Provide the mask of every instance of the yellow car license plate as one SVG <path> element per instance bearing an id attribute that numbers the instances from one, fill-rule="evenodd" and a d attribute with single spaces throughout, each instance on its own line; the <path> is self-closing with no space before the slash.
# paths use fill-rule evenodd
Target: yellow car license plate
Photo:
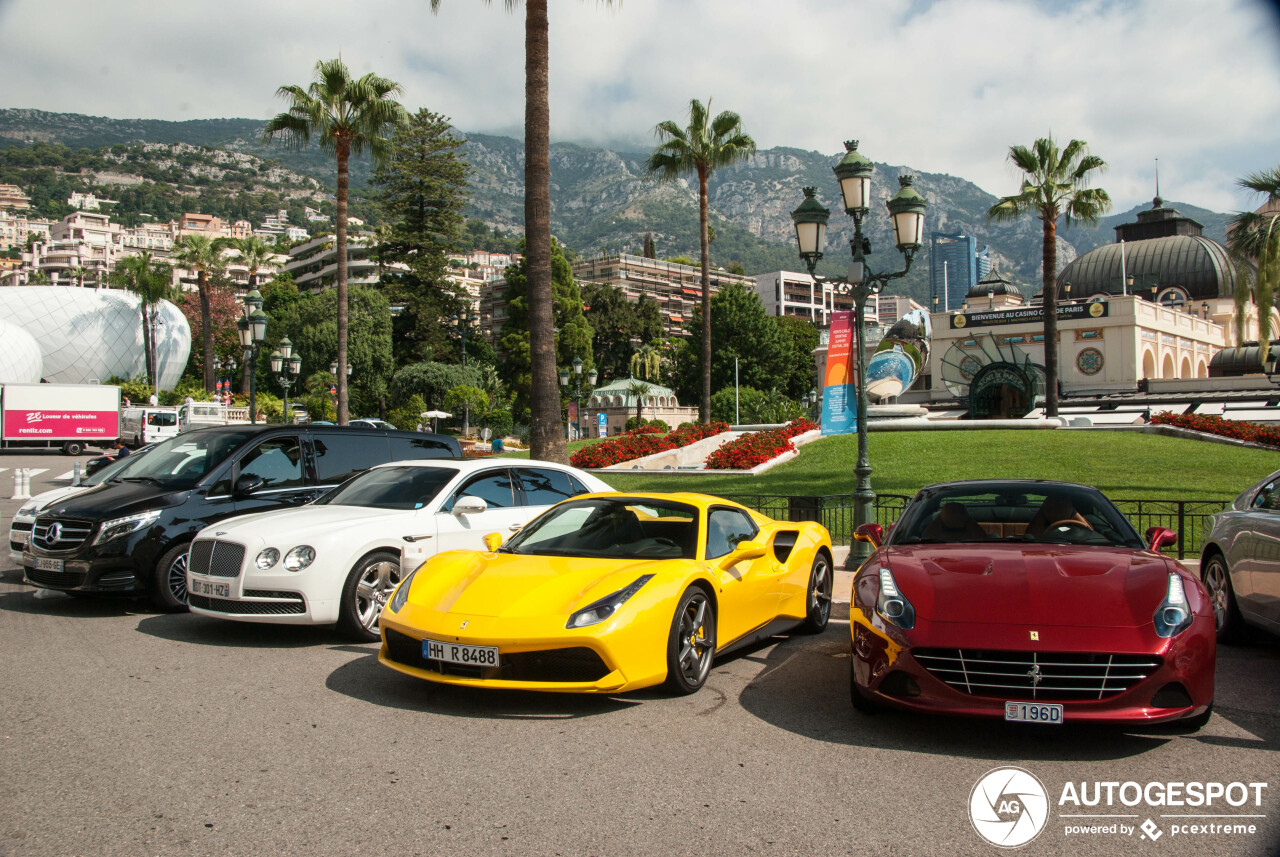
<path id="1" fill-rule="evenodd" d="M 459 664 L 487 667 L 497 667 L 499 663 L 499 652 L 497 647 L 467 645 L 424 639 L 422 643 L 423 656 L 429 659 Z"/>

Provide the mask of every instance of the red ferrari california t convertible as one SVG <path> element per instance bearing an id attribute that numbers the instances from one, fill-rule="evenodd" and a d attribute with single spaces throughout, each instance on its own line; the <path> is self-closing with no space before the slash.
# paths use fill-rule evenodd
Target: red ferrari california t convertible
<path id="1" fill-rule="evenodd" d="M 1173 530 L 1150 527 L 1145 543 L 1122 513 L 1097 489 L 1077 484 L 1032 480 L 983 480 L 929 485 L 914 497 L 887 535 L 875 523 L 858 527 L 858 537 L 877 548 L 856 574 L 851 614 L 852 652 L 851 696 L 855 707 L 866 712 L 884 706 L 934 713 L 990 717 L 1049 724 L 1080 721 L 1157 722 L 1186 719 L 1194 729 L 1208 720 L 1213 702 L 1216 643 L 1213 608 L 1202 582 L 1158 549 L 1176 540 Z"/>

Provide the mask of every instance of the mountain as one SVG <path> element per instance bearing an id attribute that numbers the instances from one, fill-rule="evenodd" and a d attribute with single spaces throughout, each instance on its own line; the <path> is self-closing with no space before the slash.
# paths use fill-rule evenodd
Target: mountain
<path id="1" fill-rule="evenodd" d="M 645 233 L 653 233 L 659 257 L 698 256 L 696 188 L 687 180 L 662 185 L 644 176 L 647 151 L 626 151 L 557 142 L 551 150 L 553 231 L 562 242 L 583 256 L 612 251 L 639 253 Z M 817 186 L 819 199 L 832 210 L 828 253 L 818 270 L 827 275 L 844 273 L 853 223 L 839 208 L 838 186 L 830 169 L 840 155 L 781 147 L 760 151 L 747 162 L 714 173 L 708 187 L 715 239 L 711 249 L 714 265 L 738 262 L 750 273 L 799 268 L 789 211 L 800 203 L 804 186 Z M 182 143 L 252 156 L 254 169 L 280 168 L 316 178 L 326 190 L 334 185 L 334 160 L 315 147 L 299 153 L 260 142 L 260 120 L 230 119 L 185 121 L 125 120 L 9 109 L 0 111 L 0 147 L 27 147 L 38 141 L 92 149 L 130 143 Z M 925 231 L 961 232 L 974 236 L 980 247 L 987 244 L 1001 272 L 1032 293 L 1040 287 L 1041 231 L 1038 220 L 1026 219 L 1010 224 L 988 224 L 984 213 L 998 199 L 964 178 L 877 162 L 873 188 L 876 200 L 863 226 L 875 251 L 868 261 L 872 270 L 896 269 L 902 265 L 883 204 L 898 190 L 897 178 L 907 172 L 915 176 L 917 189 L 929 200 Z M 469 215 L 508 232 L 523 227 L 523 144 L 504 136 L 458 133 L 468 139 L 462 151 L 475 170 Z M 1139 207 L 1105 218 L 1097 228 L 1076 227 L 1059 231 L 1059 265 L 1114 239 L 1114 225 L 1134 220 Z M 888 291 L 909 294 L 927 305 L 929 297 L 928 252 L 922 249 L 908 276 L 895 282 Z M 379 214 L 367 195 L 368 161 L 352 158 L 353 210 L 374 224 Z M 1206 235 L 1222 242 L 1228 216 L 1184 203 L 1166 203 L 1203 223 Z M 256 190 L 283 196 L 287 189 L 257 186 Z M 211 188 L 201 200 L 213 198 Z"/>

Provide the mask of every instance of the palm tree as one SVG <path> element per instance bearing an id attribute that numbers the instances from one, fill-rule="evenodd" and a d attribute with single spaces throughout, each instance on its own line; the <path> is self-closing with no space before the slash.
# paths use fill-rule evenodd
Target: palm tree
<path id="1" fill-rule="evenodd" d="M 78 265 L 66 268 L 65 273 L 69 278 L 73 279 L 78 287 L 83 287 L 85 278 L 88 276 L 89 272 L 87 268 Z"/>
<path id="2" fill-rule="evenodd" d="M 643 375 L 646 380 L 651 380 L 660 375 L 661 361 L 661 355 L 658 349 L 649 344 L 644 344 L 631 356 L 630 367 L 631 373 L 636 376 Z"/>
<path id="3" fill-rule="evenodd" d="M 1058 341 L 1056 307 L 1057 225 L 1060 216 L 1067 228 L 1074 222 L 1093 224 L 1110 209 L 1111 201 L 1105 189 L 1088 187 L 1092 173 L 1105 171 L 1106 163 L 1100 157 L 1089 154 L 1086 142 L 1074 139 L 1061 150 L 1051 137 L 1038 139 L 1032 147 L 1016 145 L 1009 149 L 1009 161 L 1024 174 L 1019 194 L 1001 198 L 987 213 L 988 218 L 997 221 L 1011 221 L 1028 214 L 1041 220 L 1043 236 L 1042 264 L 1046 405 L 1046 414 L 1051 417 L 1058 414 Z"/>
<path id="4" fill-rule="evenodd" d="M 249 289 L 257 288 L 257 275 L 259 271 L 271 264 L 275 253 L 275 249 L 258 236 L 250 236 L 236 241 L 231 245 L 239 252 L 241 263 L 245 264 L 249 273 L 248 285 Z"/>
<path id="5" fill-rule="evenodd" d="M 650 395 L 653 389 L 651 385 L 643 381 L 633 379 L 630 380 L 626 389 L 628 393 L 636 398 L 637 410 L 637 428 L 641 424 L 642 418 L 642 409 L 645 397 Z"/>
<path id="6" fill-rule="evenodd" d="M 212 323 L 210 274 L 222 266 L 222 243 L 203 235 L 190 234 L 180 237 L 174 244 L 172 258 L 177 265 L 196 271 L 198 292 L 200 301 L 203 365 L 203 382 L 207 392 L 213 392 L 215 383 L 214 350 Z"/>
<path id="7" fill-rule="evenodd" d="M 714 170 L 744 161 L 757 150 L 754 140 L 743 131 L 739 114 L 724 110 L 708 123 L 710 98 L 705 108 L 696 98 L 690 101 L 690 122 L 685 130 L 669 119 L 655 126 L 655 133 L 661 142 L 647 161 L 647 172 L 664 181 L 673 181 L 687 173 L 696 173 L 698 181 L 702 300 L 702 396 L 700 406 L 700 421 L 705 423 L 710 421 L 711 379 L 711 337 L 710 306 L 708 178 Z"/>
<path id="8" fill-rule="evenodd" d="M 149 386 L 155 387 L 158 383 L 158 368 L 156 360 L 156 344 L 152 339 L 158 304 L 172 295 L 171 270 L 167 264 L 154 262 L 150 252 L 144 250 L 141 254 L 122 258 L 110 276 L 110 282 L 114 286 L 126 289 L 138 295 L 140 299 L 139 307 L 143 329 L 145 370 Z"/>
<path id="9" fill-rule="evenodd" d="M 1258 309 L 1258 340 L 1263 361 L 1268 358 L 1273 331 L 1271 314 L 1277 291 L 1280 291 L 1280 205 L 1280 165 L 1272 169 L 1250 174 L 1238 181 L 1239 186 L 1265 196 L 1264 206 L 1270 206 L 1271 210 L 1263 213 L 1253 212 L 1240 212 L 1232 218 L 1228 227 L 1228 246 L 1237 263 L 1237 286 L 1249 271 L 1251 259 L 1257 262 L 1253 296 Z M 1237 330 L 1243 339 L 1243 315 L 1241 311 L 1241 300 L 1237 298 Z M 1247 292 L 1247 284 L 1242 289 Z"/>
<path id="10" fill-rule="evenodd" d="M 342 367 L 348 363 L 347 211 L 350 156 L 369 151 L 376 160 L 384 160 L 390 149 L 389 137 L 396 127 L 407 123 L 408 115 L 404 107 L 392 97 L 403 92 L 399 84 L 371 73 L 353 80 L 349 70 L 340 58 L 316 63 L 314 80 L 307 89 L 294 85 L 281 86 L 276 94 L 289 101 L 289 109 L 270 120 L 263 130 L 264 141 L 280 139 L 293 149 L 305 149 L 314 134 L 323 150 L 336 156 L 337 165 L 336 234 L 337 280 L 337 364 Z M 348 423 L 348 381 L 345 372 L 337 374 L 337 422 L 342 426 Z"/>

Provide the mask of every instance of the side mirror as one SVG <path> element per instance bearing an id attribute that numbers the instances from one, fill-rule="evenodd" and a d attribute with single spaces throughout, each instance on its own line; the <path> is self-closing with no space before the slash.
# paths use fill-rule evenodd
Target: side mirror
<path id="1" fill-rule="evenodd" d="M 491 552 L 496 552 L 501 545 L 503 540 L 501 534 L 495 532 L 487 534 L 483 537 L 483 541 L 486 551 Z"/>
<path id="2" fill-rule="evenodd" d="M 731 552 L 722 557 L 720 561 L 721 567 L 728 568 L 740 562 L 755 559 L 765 555 L 767 548 L 763 542 L 754 540 L 745 540 L 738 543 Z"/>
<path id="3" fill-rule="evenodd" d="M 874 523 L 867 523 L 858 526 L 855 531 L 854 540 L 858 541 L 867 542 L 877 549 L 883 542 L 884 530 L 881 525 Z"/>
<path id="4" fill-rule="evenodd" d="M 456 515 L 481 514 L 487 510 L 487 504 L 484 499 L 470 495 L 466 495 L 455 501 L 452 512 Z"/>
<path id="5" fill-rule="evenodd" d="M 265 479 L 260 476 L 249 474 L 245 474 L 238 479 L 235 485 L 234 495 L 242 497 L 249 496 L 262 488 L 265 484 Z"/>
<path id="6" fill-rule="evenodd" d="M 1156 551 L 1160 551 L 1163 546 L 1176 544 L 1178 539 L 1176 531 L 1164 527 L 1156 526 L 1152 526 L 1146 530 L 1145 536 L 1151 550 Z"/>

